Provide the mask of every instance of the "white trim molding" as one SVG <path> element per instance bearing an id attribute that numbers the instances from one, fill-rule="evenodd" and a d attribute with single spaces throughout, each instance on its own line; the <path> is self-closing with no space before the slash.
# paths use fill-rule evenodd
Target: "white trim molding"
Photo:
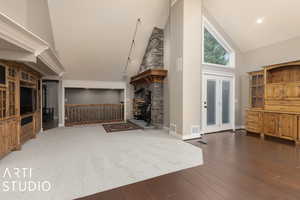
<path id="1" fill-rule="evenodd" d="M 0 37 L 8 42 L 25 50 L 32 53 L 36 56 L 38 55 L 49 47 L 48 43 L 33 33 L 27 30 L 26 28 L 19 24 L 15 21 L 4 14 L 0 12 Z"/>
<path id="2" fill-rule="evenodd" d="M 49 48 L 48 49 L 41 53 L 38 57 L 42 62 L 46 65 L 54 72 L 60 76 L 62 76 L 64 72 L 64 68 L 60 60 L 56 54 L 53 49 Z"/>
<path id="3" fill-rule="evenodd" d="M 183 135 L 182 138 L 184 140 L 188 140 L 200 138 L 202 137 L 202 133 L 199 133 L 195 134 Z"/>
<path id="4" fill-rule="evenodd" d="M 32 53 L 24 51 L 12 50 L 4 49 L 0 49 L 0 59 L 11 60 L 19 61 L 24 62 L 32 62 L 36 63 L 37 61 L 36 55 L 35 57 L 33 53 Z"/>
<path id="5" fill-rule="evenodd" d="M 236 131 L 237 130 L 239 129 L 243 129 L 247 128 L 243 125 L 241 126 L 235 126 Z"/>
<path id="6" fill-rule="evenodd" d="M 15 21 L 4 14 L 0 12 L 0 39 L 4 40 L 14 46 L 18 49 L 22 50 L 27 53 L 21 53 L 17 51 L 14 53 L 10 50 L 10 57 L 8 56 L 5 58 L 8 59 L 27 62 L 31 62 L 37 65 L 37 58 L 38 58 L 52 70 L 52 71 L 61 76 L 64 72 L 64 68 L 61 62 L 57 56 L 55 51 L 52 49 L 48 43 Z M 6 52 L 5 56 L 9 52 Z"/>
<path id="7" fill-rule="evenodd" d="M 38 67 L 35 63 L 31 62 L 28 62 L 24 63 L 24 64 L 38 72 L 42 74 L 40 75 L 46 76 L 46 73 Z"/>

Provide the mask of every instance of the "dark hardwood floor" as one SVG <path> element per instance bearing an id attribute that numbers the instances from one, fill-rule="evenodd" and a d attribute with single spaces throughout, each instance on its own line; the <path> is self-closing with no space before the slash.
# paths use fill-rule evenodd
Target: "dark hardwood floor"
<path id="1" fill-rule="evenodd" d="M 196 141 L 188 141 L 192 144 L 201 147 L 204 153 L 204 165 L 151 179 L 130 185 L 82 198 L 82 200 L 300 200 L 300 148 L 286 142 L 270 140 L 261 140 L 260 138 L 243 134 L 238 136 L 228 132 L 226 133 L 219 133 L 206 136 L 209 145 L 203 145 Z"/>

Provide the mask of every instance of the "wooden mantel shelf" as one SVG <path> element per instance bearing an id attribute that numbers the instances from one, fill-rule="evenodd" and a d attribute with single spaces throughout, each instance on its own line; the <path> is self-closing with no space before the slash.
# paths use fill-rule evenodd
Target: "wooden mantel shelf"
<path id="1" fill-rule="evenodd" d="M 168 71 L 167 70 L 159 69 L 150 69 L 137 75 L 132 77 L 130 83 L 134 85 L 141 84 L 139 83 L 144 83 L 146 82 L 148 84 L 156 82 L 162 82 L 167 75 Z"/>

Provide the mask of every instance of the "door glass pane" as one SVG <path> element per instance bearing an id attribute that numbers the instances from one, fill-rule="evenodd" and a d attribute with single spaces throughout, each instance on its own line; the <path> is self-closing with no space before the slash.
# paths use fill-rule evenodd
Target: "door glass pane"
<path id="1" fill-rule="evenodd" d="M 216 123 L 216 80 L 207 80 L 207 125 L 215 125 Z"/>
<path id="2" fill-rule="evenodd" d="M 225 124 L 230 122 L 230 81 L 227 81 L 223 80 L 222 83 L 222 123 Z"/>

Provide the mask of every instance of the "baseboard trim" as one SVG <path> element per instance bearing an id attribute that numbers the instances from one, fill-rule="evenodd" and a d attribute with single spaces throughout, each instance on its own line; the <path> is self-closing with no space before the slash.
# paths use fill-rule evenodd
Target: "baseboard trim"
<path id="1" fill-rule="evenodd" d="M 245 129 L 245 128 L 244 124 L 243 126 L 236 126 L 235 129 Z"/>
<path id="2" fill-rule="evenodd" d="M 200 133 L 196 134 L 184 135 L 182 137 L 183 140 L 189 140 L 194 139 L 201 138 L 202 133 Z"/>

